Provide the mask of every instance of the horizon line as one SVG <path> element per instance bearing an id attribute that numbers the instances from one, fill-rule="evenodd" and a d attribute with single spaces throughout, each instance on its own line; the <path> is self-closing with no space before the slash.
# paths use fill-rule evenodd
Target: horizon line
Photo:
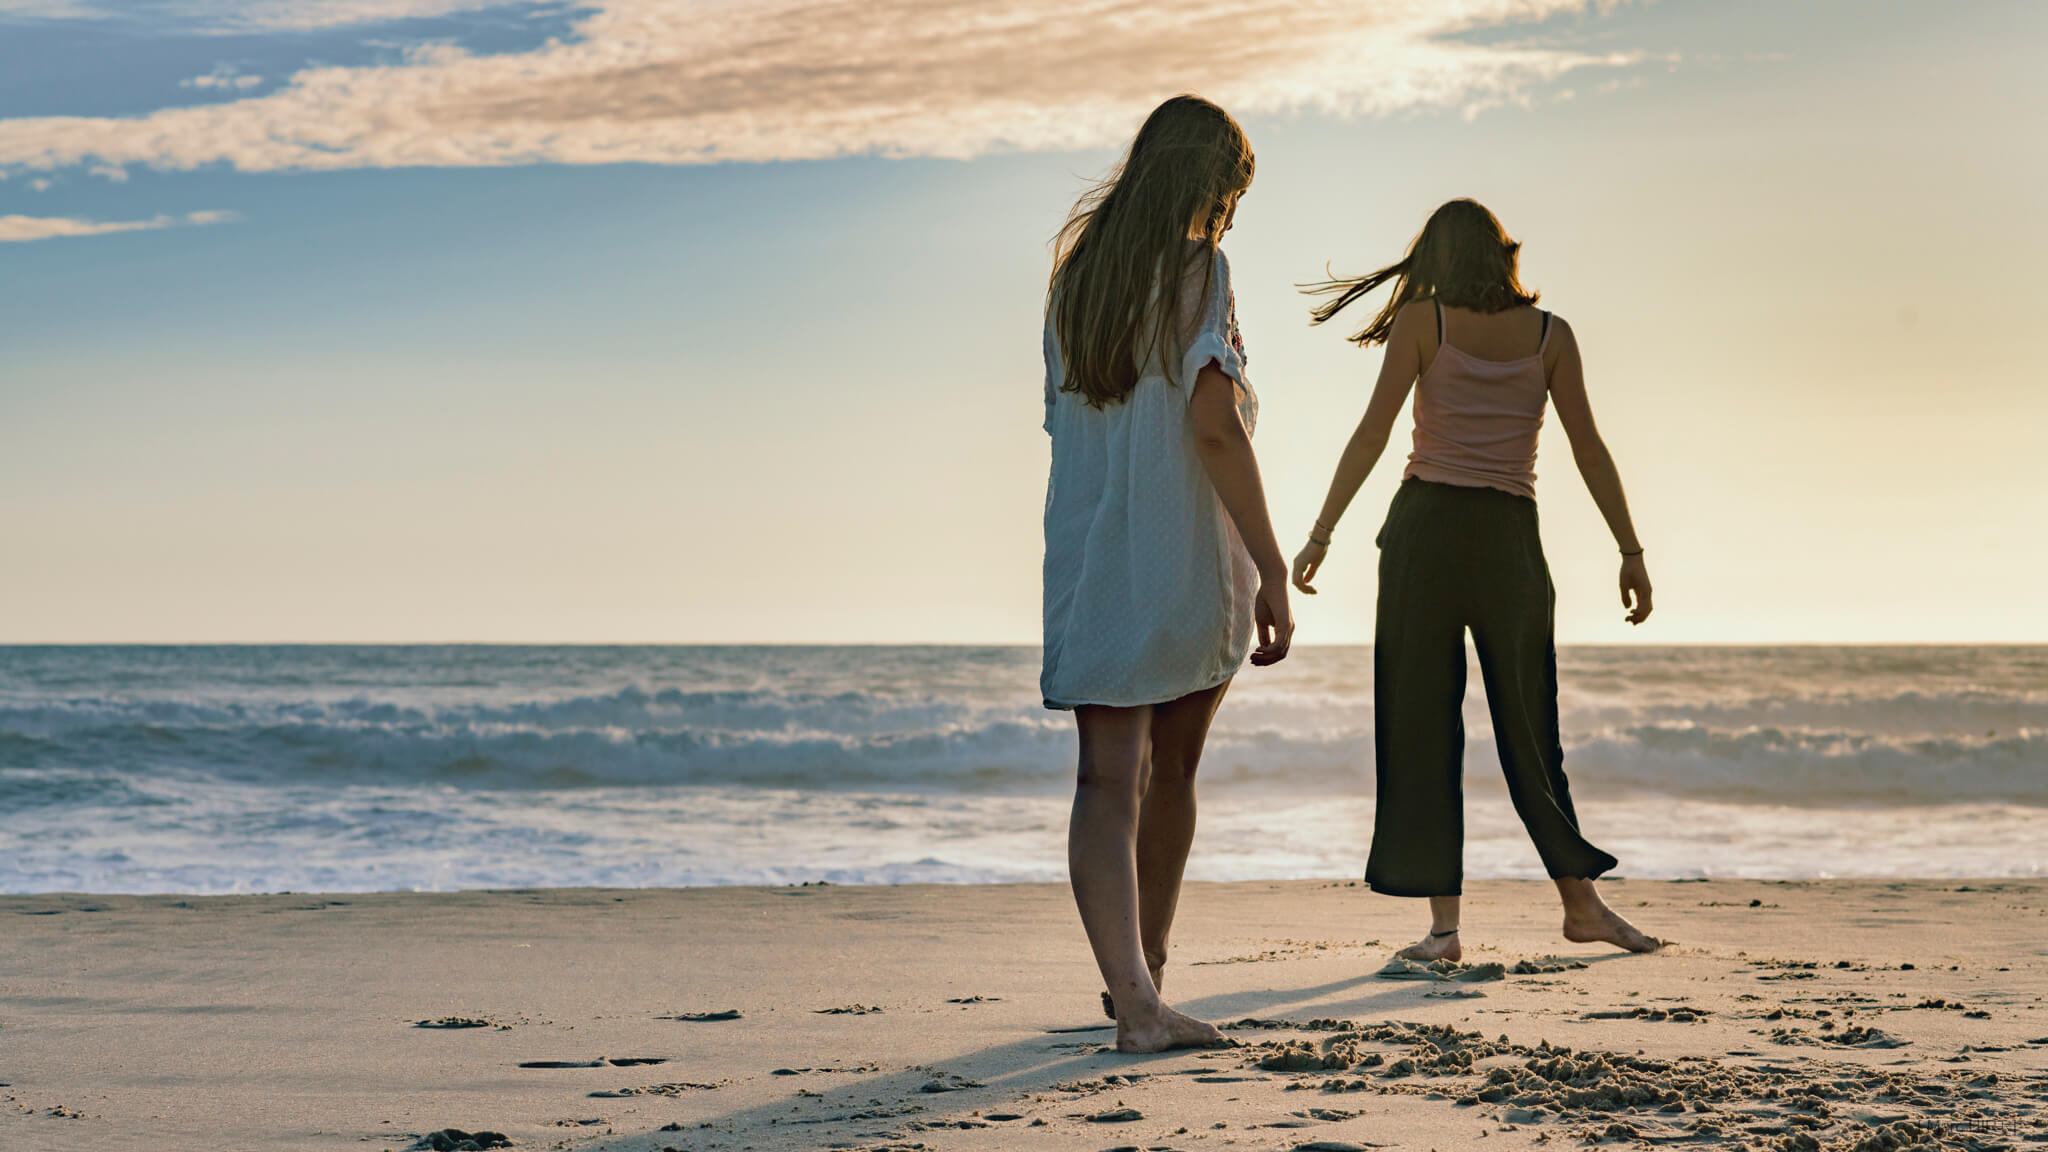
<path id="1" fill-rule="evenodd" d="M 1015 641 L 642 641 L 439 640 L 121 641 L 0 641 L 0 650 L 38 648 L 507 648 L 845 648 L 896 649 L 919 648 L 1037 648 L 1041 644 Z M 1719 641 L 1687 641 L 1557 642 L 1557 648 L 1932 648 L 1937 647 L 2048 648 L 2048 640 L 1987 641 L 1979 640 L 1803 640 L 1793 641 L 1727 640 Z M 1292 649 L 1372 648 L 1371 641 L 1298 643 Z"/>

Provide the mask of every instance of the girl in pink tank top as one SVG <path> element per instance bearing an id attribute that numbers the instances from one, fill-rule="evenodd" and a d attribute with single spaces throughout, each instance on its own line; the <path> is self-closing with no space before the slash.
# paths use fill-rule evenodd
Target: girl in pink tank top
<path id="1" fill-rule="evenodd" d="M 1582 835 L 1564 773 L 1553 628 L 1554 592 L 1539 540 L 1534 482 L 1538 438 L 1546 406 L 1554 404 L 1580 472 L 1622 551 L 1620 594 L 1631 624 L 1650 616 L 1650 584 L 1616 468 L 1593 423 L 1575 337 L 1517 279 L 1517 249 L 1490 212 L 1472 200 L 1454 200 L 1436 210 L 1401 261 L 1366 277 L 1310 286 L 1330 299 L 1312 314 L 1320 324 L 1385 283 L 1393 294 L 1353 342 L 1386 346 L 1377 385 L 1338 465 L 1319 518 L 1292 567 L 1294 587 L 1309 594 L 1339 521 L 1385 448 L 1400 408 L 1413 389 L 1413 451 L 1381 532 L 1374 656 L 1376 815 L 1366 879 L 1377 892 L 1431 899 L 1431 932 L 1400 955 L 1419 960 L 1459 959 L 1465 634 L 1470 631 L 1484 680 L 1496 746 L 1514 805 L 1559 891 L 1567 940 L 1605 941 L 1638 953 L 1659 946 L 1604 904 L 1592 881 L 1618 863 Z"/>
<path id="2" fill-rule="evenodd" d="M 1537 442 L 1548 392 L 1544 360 L 1552 314 L 1542 312 L 1542 331 L 1535 353 L 1510 360 L 1480 359 L 1446 340 L 1447 322 L 1441 301 L 1433 300 L 1437 330 L 1437 351 L 1415 387 L 1413 447 L 1404 477 L 1455 485 L 1492 487 L 1533 499 Z"/>

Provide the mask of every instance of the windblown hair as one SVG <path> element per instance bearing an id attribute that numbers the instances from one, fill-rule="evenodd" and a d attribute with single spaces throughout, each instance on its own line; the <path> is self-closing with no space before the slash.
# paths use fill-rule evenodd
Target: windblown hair
<path id="1" fill-rule="evenodd" d="M 1306 293 L 1333 298 L 1312 310 L 1312 324 L 1323 324 L 1355 301 L 1390 281 L 1394 283 L 1392 295 L 1368 325 L 1348 338 L 1363 347 L 1387 341 L 1397 314 L 1409 301 L 1433 298 L 1442 305 L 1489 313 L 1536 303 L 1540 294 L 1523 289 L 1518 277 L 1519 242 L 1509 238 L 1494 214 L 1473 199 L 1455 199 L 1441 205 L 1429 218 L 1401 261 L 1358 279 L 1336 278 L 1299 287 Z"/>
<path id="2" fill-rule="evenodd" d="M 1180 94 L 1151 112 L 1121 162 L 1080 198 L 1054 241 L 1055 261 L 1047 295 L 1066 370 L 1061 389 L 1083 395 L 1092 407 L 1120 403 L 1134 388 L 1145 365 L 1156 359 L 1172 364 L 1184 325 L 1209 293 L 1214 251 L 1236 196 L 1251 185 L 1255 157 L 1239 125 L 1220 107 L 1199 97 Z M 1190 302 L 1191 272 L 1199 258 L 1203 271 L 1197 297 Z"/>

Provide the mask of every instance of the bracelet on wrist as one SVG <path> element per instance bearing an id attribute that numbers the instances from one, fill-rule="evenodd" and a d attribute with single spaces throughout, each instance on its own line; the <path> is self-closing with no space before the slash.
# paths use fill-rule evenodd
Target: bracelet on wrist
<path id="1" fill-rule="evenodd" d="M 1633 557 L 1643 555 L 1645 549 L 1639 548 L 1633 551 L 1621 551 L 1622 557 Z"/>
<path id="2" fill-rule="evenodd" d="M 1318 546 L 1327 548 L 1332 541 L 1327 537 L 1319 539 L 1313 533 L 1308 536 L 1309 542 Z"/>

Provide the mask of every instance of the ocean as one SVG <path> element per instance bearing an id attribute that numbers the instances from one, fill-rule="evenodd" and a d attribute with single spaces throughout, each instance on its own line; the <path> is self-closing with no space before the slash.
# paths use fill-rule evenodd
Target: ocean
<path id="1" fill-rule="evenodd" d="M 1039 707 L 1035 647 L 282 646 L 278 647 L 0 647 L 0 892 L 200 893 L 474 889 L 505 887 L 1044 881 L 1064 879 L 1064 840 L 1075 745 L 1072 716 Z M 1559 655 L 1567 765 L 1583 827 L 1633 877 L 2037 877 L 2048 873 L 2048 647 L 1653 647 L 1565 648 Z M 1305 646 L 1275 669 L 1246 669 L 1223 704 L 1202 765 L 1202 819 L 1189 870 L 1192 879 L 1357 878 L 1364 864 L 1373 814 L 1371 649 Z M 1478 878 L 1543 875 L 1504 794 L 1476 668 L 1466 706 L 1467 874 Z"/>

